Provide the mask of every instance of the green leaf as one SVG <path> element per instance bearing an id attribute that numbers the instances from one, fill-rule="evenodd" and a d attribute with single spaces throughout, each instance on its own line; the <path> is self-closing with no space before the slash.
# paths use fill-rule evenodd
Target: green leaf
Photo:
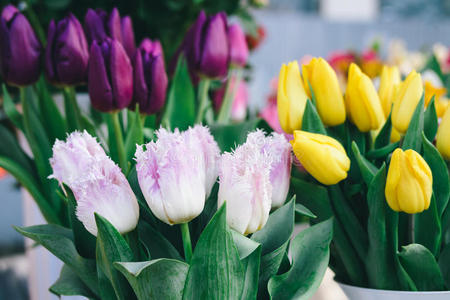
<path id="1" fill-rule="evenodd" d="M 141 241 L 145 246 L 149 252 L 152 259 L 163 258 L 171 258 L 179 260 L 183 260 L 176 248 L 158 231 L 151 226 L 145 222 L 139 222 L 138 226 L 139 234 Z"/>
<path id="2" fill-rule="evenodd" d="M 296 203 L 295 206 L 295 213 L 311 218 L 317 218 L 317 216 L 312 213 L 309 209 L 302 205 L 298 203 Z"/>
<path id="3" fill-rule="evenodd" d="M 424 128 L 424 93 L 422 96 L 412 116 L 409 126 L 402 144 L 402 150 L 412 149 L 419 153 L 421 152 L 422 138 L 422 132 Z"/>
<path id="4" fill-rule="evenodd" d="M 23 131 L 24 130 L 23 123 L 23 119 L 22 115 L 18 112 L 14 103 L 7 89 L 5 84 L 2 85 L 3 97 L 3 107 L 6 115 L 7 115 L 9 119 L 14 125 L 16 127 Z"/>
<path id="5" fill-rule="evenodd" d="M 445 82 L 445 77 L 441 69 L 440 64 L 436 56 L 434 54 L 432 55 L 431 55 L 426 65 L 423 70 L 430 69 L 436 73 L 442 81 L 443 82 Z"/>
<path id="6" fill-rule="evenodd" d="M 378 170 L 376 167 L 363 156 L 362 156 L 358 147 L 356 143 L 352 141 L 352 149 L 354 154 L 360 170 L 365 183 L 369 185 L 374 177 Z"/>
<path id="7" fill-rule="evenodd" d="M 143 142 L 143 129 L 141 120 L 138 108 L 136 108 L 136 112 L 134 114 L 134 118 L 133 118 L 131 126 L 129 126 L 125 140 L 125 151 L 127 159 L 127 161 L 132 161 L 134 155 L 136 151 L 136 144 L 141 145 Z"/>
<path id="8" fill-rule="evenodd" d="M 0 124 L 0 155 L 7 157 L 16 163 L 22 168 L 31 176 L 38 176 L 33 168 L 31 159 L 25 153 L 20 146 L 17 139 L 10 130 L 9 130 L 2 124 Z"/>
<path id="9" fill-rule="evenodd" d="M 398 254 L 400 258 L 401 263 L 416 285 L 419 291 L 438 291 L 445 290 L 445 284 L 437 262 L 431 252 L 425 247 L 419 244 L 410 244 L 410 245 L 402 247 L 402 251 Z"/>
<path id="10" fill-rule="evenodd" d="M 95 261 L 87 259 L 85 259 L 78 254 L 73 243 L 73 235 L 71 230 L 57 225 L 45 224 L 47 225 L 41 225 L 26 227 L 13 227 L 21 234 L 33 240 L 47 249 L 62 261 L 75 272 L 82 281 L 94 294 L 98 294 L 97 278 L 95 272 Z"/>
<path id="11" fill-rule="evenodd" d="M 433 191 L 436 198 L 436 204 L 439 216 L 442 216 L 448 204 L 450 196 L 450 183 L 449 172 L 446 164 L 439 152 L 432 143 L 428 140 L 423 133 L 422 137 L 424 156 L 425 161 L 427 162 L 432 172 L 433 178 Z"/>
<path id="12" fill-rule="evenodd" d="M 113 226 L 113 225 L 104 218 L 95 213 L 95 219 L 98 230 L 97 239 L 97 264 L 111 283 L 116 295 L 117 299 L 129 299 L 133 294 L 131 291 L 130 287 L 124 277 L 114 268 L 113 263 L 116 262 L 128 262 L 133 261 L 133 253 L 126 241 Z"/>
<path id="13" fill-rule="evenodd" d="M 433 141 L 436 135 L 438 127 L 438 119 L 435 107 L 435 96 L 433 95 L 425 111 L 424 116 L 424 128 L 425 136 L 426 136 L 428 140 Z"/>
<path id="14" fill-rule="evenodd" d="M 447 244 L 443 249 L 440 254 L 438 263 L 441 271 L 441 273 L 446 284 L 447 288 L 449 288 L 450 286 L 450 244 Z"/>
<path id="15" fill-rule="evenodd" d="M 287 272 L 281 275 L 273 276 L 269 282 L 268 287 L 271 299 L 308 299 L 312 296 L 319 286 L 327 268 L 330 255 L 330 251 L 329 246 L 332 238 L 333 220 L 331 219 L 315 225 L 300 232 L 293 240 L 291 244 L 291 253 L 293 257 L 293 263 L 291 269 Z"/>
<path id="16" fill-rule="evenodd" d="M 231 233 L 226 224 L 226 202 L 217 212 L 206 227 L 200 237 L 195 248 L 188 273 L 184 289 L 183 299 L 239 299 L 242 293 L 244 285 L 245 271 L 239 257 L 239 253 L 234 244 Z"/>
<path id="17" fill-rule="evenodd" d="M 392 124 L 391 119 L 392 109 L 387 119 L 382 128 L 376 137 L 374 146 L 376 150 L 377 149 L 382 148 L 389 145 L 390 144 L 390 140 L 392 128 Z"/>
<path id="18" fill-rule="evenodd" d="M 399 147 L 399 142 L 394 142 L 396 143 L 392 143 L 380 148 L 377 148 L 372 150 L 367 153 L 367 157 L 370 159 L 375 159 L 384 158 L 386 157 L 397 148 Z"/>
<path id="19" fill-rule="evenodd" d="M 175 72 L 168 94 L 167 102 L 166 102 L 164 115 L 162 120 L 162 124 L 171 129 L 179 128 L 180 130 L 184 130 L 193 125 L 195 121 L 195 91 L 190 79 L 187 63 L 183 55 L 180 55 L 177 64 Z"/>
<path id="20" fill-rule="evenodd" d="M 305 108 L 302 121 L 302 130 L 305 131 L 327 135 L 327 133 L 318 113 L 315 107 L 309 99 L 308 98 Z"/>
<path id="21" fill-rule="evenodd" d="M 384 194 L 386 178 L 386 166 L 384 163 L 370 183 L 367 195 L 369 214 L 367 228 L 369 243 L 367 258 L 365 261 L 370 287 L 378 289 L 386 289 L 393 290 L 398 289 L 394 259 L 390 250 L 388 236 L 386 230 L 385 196 Z"/>
<path id="22" fill-rule="evenodd" d="M 163 258 L 144 262 L 118 262 L 114 263 L 115 267 L 125 276 L 139 299 L 142 300 L 153 299 L 157 300 L 162 299 L 174 300 L 178 299 L 182 299 L 183 291 L 187 274 L 188 273 L 189 265 L 181 261 Z"/>
<path id="23" fill-rule="evenodd" d="M 53 293 L 58 296 L 83 296 L 87 298 L 97 298 L 92 292 L 69 266 L 65 264 L 62 268 L 58 280 L 48 289 Z"/>
<path id="24" fill-rule="evenodd" d="M 420 244 L 426 247 L 431 253 L 437 257 L 440 249 L 441 237 L 441 231 L 440 217 L 437 209 L 435 196 L 433 194 L 430 201 L 430 207 L 426 210 L 421 213 L 415 214 L 413 215 L 414 219 L 414 230 L 415 242 Z"/>
<path id="25" fill-rule="evenodd" d="M 237 124 L 225 125 L 214 124 L 210 126 L 211 132 L 223 153 L 225 151 L 230 151 L 234 149 L 238 145 L 243 144 L 246 140 L 248 132 L 250 132 L 256 129 L 260 123 L 262 119 L 254 119 Z"/>

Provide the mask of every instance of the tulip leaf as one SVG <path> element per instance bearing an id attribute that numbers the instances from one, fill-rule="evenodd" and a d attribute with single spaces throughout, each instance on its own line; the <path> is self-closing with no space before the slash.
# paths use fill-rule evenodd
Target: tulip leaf
<path id="1" fill-rule="evenodd" d="M 352 150 L 355 156 L 358 165 L 365 183 L 369 186 L 373 178 L 378 171 L 378 169 L 369 161 L 363 156 L 362 156 L 356 143 L 352 141 Z"/>
<path id="2" fill-rule="evenodd" d="M 399 147 L 399 142 L 394 142 L 396 143 L 392 143 L 380 148 L 378 148 L 371 150 L 367 153 L 367 157 L 371 159 L 375 159 L 384 158 L 386 157 L 397 148 Z"/>
<path id="3" fill-rule="evenodd" d="M 392 129 L 392 120 L 391 122 L 392 109 L 386 121 L 376 137 L 374 146 L 376 150 L 377 149 L 382 148 L 389 145 L 390 144 L 390 140 Z"/>
<path id="4" fill-rule="evenodd" d="M 81 257 L 77 252 L 73 242 L 73 235 L 71 230 L 58 225 L 45 224 L 27 227 L 14 227 L 19 233 L 33 240 L 44 247 L 57 257 L 75 272 L 82 281 L 94 294 L 98 294 L 97 277 L 95 271 L 95 261 Z"/>
<path id="5" fill-rule="evenodd" d="M 171 85 L 169 89 L 165 111 L 162 120 L 162 124 L 167 128 L 173 129 L 178 128 L 181 130 L 185 130 L 190 126 L 194 125 L 195 119 L 195 108 L 196 104 L 194 88 L 191 81 L 188 69 L 187 63 L 183 55 L 180 55 L 177 64 Z"/>
<path id="6" fill-rule="evenodd" d="M 62 268 L 58 279 L 48 290 L 58 296 L 83 296 L 87 298 L 95 298 L 95 296 L 92 292 L 83 282 L 71 268 L 65 264 Z"/>
<path id="7" fill-rule="evenodd" d="M 450 286 L 450 244 L 447 244 L 443 249 L 440 254 L 438 263 L 441 271 L 441 273 L 446 284 L 447 288 L 449 288 Z"/>
<path id="8" fill-rule="evenodd" d="M 128 262 L 133 261 L 133 252 L 125 240 L 109 221 L 95 213 L 95 219 L 98 230 L 97 239 L 97 250 L 96 248 L 97 265 L 110 282 L 118 299 L 129 299 L 132 297 L 133 293 L 128 283 L 123 276 L 113 265 L 114 262 Z"/>
<path id="9" fill-rule="evenodd" d="M 130 112 L 129 115 L 134 114 L 134 117 L 131 124 L 127 130 L 127 134 L 125 140 L 125 151 L 128 163 L 132 160 L 136 151 L 136 144 L 141 145 L 143 142 L 143 129 L 140 115 L 137 107 L 135 113 Z"/>
<path id="10" fill-rule="evenodd" d="M 268 285 L 269 293 L 272 299 L 309 299 L 319 287 L 328 265 L 330 254 L 329 246 L 332 238 L 333 226 L 333 219 L 328 220 L 317 224 L 300 232 L 292 241 L 290 247 L 293 261 L 291 269 L 284 274 L 273 276 L 270 280 Z"/>
<path id="11" fill-rule="evenodd" d="M 142 262 L 117 262 L 113 264 L 127 279 L 136 294 L 138 299 L 142 300 L 153 299 L 157 300 L 162 299 L 182 299 L 183 291 L 187 274 L 188 273 L 189 265 L 181 261 L 170 259 L 163 258 L 154 260 Z"/>
<path id="12" fill-rule="evenodd" d="M 410 244 L 402 247 L 402 251 L 398 254 L 400 258 L 400 262 L 414 282 L 419 291 L 440 291 L 445 290 L 445 284 L 439 267 L 432 253 L 425 247 L 419 244 Z"/>
<path id="13" fill-rule="evenodd" d="M 427 138 L 423 133 L 422 138 L 424 154 L 424 158 L 427 163 L 432 171 L 433 179 L 433 191 L 436 198 L 436 203 L 437 209 L 439 216 L 442 216 L 449 202 L 450 194 L 450 183 L 449 172 L 446 164 L 439 152 L 431 142 Z"/>
<path id="14" fill-rule="evenodd" d="M 442 230 L 441 228 L 440 217 L 437 209 L 435 196 L 433 194 L 430 201 L 430 207 L 426 210 L 421 213 L 415 214 L 413 215 L 414 219 L 414 230 L 415 242 L 420 244 L 426 247 L 431 253 L 437 257 L 440 249 L 441 235 Z"/>
<path id="15" fill-rule="evenodd" d="M 216 213 L 211 220 L 202 233 L 195 247 L 185 284 L 184 290 L 183 299 L 238 299 L 242 293 L 244 285 L 245 271 L 239 257 L 239 253 L 233 241 L 232 235 L 227 226 L 226 219 L 226 202 Z"/>
<path id="16" fill-rule="evenodd" d="M 18 112 L 14 103 L 7 89 L 5 84 L 2 85 L 3 97 L 3 108 L 5 113 L 8 117 L 10 121 L 14 124 L 15 127 L 23 131 L 24 131 L 23 123 L 23 119 L 22 115 Z"/>
<path id="17" fill-rule="evenodd" d="M 301 204 L 297 203 L 295 205 L 295 213 L 311 218 L 317 218 L 317 216 L 313 214 L 310 210 Z"/>
<path id="18" fill-rule="evenodd" d="M 402 144 L 402 150 L 412 149 L 419 153 L 420 153 L 422 142 L 422 132 L 424 128 L 424 93 L 422 96 L 413 114 L 408 128 Z"/>
<path id="19" fill-rule="evenodd" d="M 302 125 L 301 130 L 306 131 L 313 133 L 317 133 L 325 135 L 327 135 L 327 133 L 318 113 L 315 107 L 312 103 L 311 100 L 308 99 L 306 103 L 304 112 L 302 120 Z"/>
<path id="20" fill-rule="evenodd" d="M 426 136 L 428 140 L 433 141 L 436 135 L 438 128 L 438 119 L 435 106 L 435 96 L 433 95 L 425 111 L 424 116 L 424 128 L 425 136 Z"/>
<path id="21" fill-rule="evenodd" d="M 144 244 L 150 255 L 151 259 L 166 258 L 171 258 L 179 260 L 183 260 L 176 248 L 166 239 L 166 237 L 147 223 L 141 221 L 138 225 L 139 234 L 141 242 Z"/>
<path id="22" fill-rule="evenodd" d="M 247 121 L 241 123 L 228 125 L 224 125 L 214 124 L 210 126 L 211 133 L 218 144 L 221 151 L 231 151 L 237 146 L 244 143 L 246 140 L 248 132 L 250 132 L 258 128 L 260 123 L 262 123 L 261 119 L 255 119 Z"/>

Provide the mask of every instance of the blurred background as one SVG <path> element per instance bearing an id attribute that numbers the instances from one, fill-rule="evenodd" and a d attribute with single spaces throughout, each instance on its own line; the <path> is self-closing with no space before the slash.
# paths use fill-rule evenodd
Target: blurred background
<path id="1" fill-rule="evenodd" d="M 412 68 L 423 69 L 429 62 L 429 54 L 433 52 L 441 64 L 448 63 L 448 46 L 450 42 L 450 0 L 266 0 L 250 0 L 246 1 L 232 0 L 151 0 L 147 1 L 135 0 L 118 1 L 104 0 L 95 1 L 83 0 L 31 0 L 24 2 L 12 1 L 15 5 L 31 5 L 46 29 L 51 18 L 60 18 L 72 10 L 82 21 L 88 7 L 110 9 L 117 5 L 122 15 L 132 15 L 137 42 L 143 37 L 160 38 L 163 43 L 167 60 L 176 50 L 186 30 L 195 19 L 201 7 L 210 13 L 224 10 L 242 24 L 248 36 L 248 42 L 252 50 L 247 75 L 249 115 L 257 115 L 265 106 L 276 90 L 276 80 L 281 64 L 294 60 L 307 60 L 309 56 L 322 56 L 332 60 L 350 54 L 369 61 L 384 60 L 399 63 L 405 73 Z M 22 192 L 13 178 L 0 169 L 0 299 L 58 299 L 46 290 L 59 274 L 60 264 L 49 254 L 30 243 L 25 245 L 23 237 L 14 231 L 13 226 L 33 225 L 44 222 L 33 202 Z M 327 285 L 314 299 L 340 299 L 341 295 L 335 286 Z M 377 76 L 377 64 L 368 66 Z M 327 283 L 331 280 L 333 274 L 328 274 Z M 10 2 L 1 0 L 2 7 Z"/>

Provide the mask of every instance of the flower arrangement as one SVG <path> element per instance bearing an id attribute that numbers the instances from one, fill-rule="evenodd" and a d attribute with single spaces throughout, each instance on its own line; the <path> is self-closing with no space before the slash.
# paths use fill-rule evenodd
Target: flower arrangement
<path id="1" fill-rule="evenodd" d="M 296 202 L 290 187 L 292 148 L 284 135 L 256 129 L 261 123 L 259 118 L 231 124 L 244 119 L 237 92 L 242 84 L 241 73 L 248 56 L 246 37 L 238 24 L 230 25 L 224 12 L 208 15 L 202 11 L 185 36 L 167 72 L 163 47 L 158 40 L 144 39 L 136 46 L 130 17 L 121 17 L 117 8 L 110 11 L 88 9 L 83 26 L 72 13 L 60 21 L 50 21 L 47 37 L 37 22 L 31 25 L 25 15 L 14 6 L 8 5 L 2 10 L 0 33 L 0 62 L 2 77 L 11 87 L 3 86 L 3 108 L 8 119 L 25 138 L 25 142 L 4 126 L 0 124 L 0 166 L 16 177 L 35 200 L 48 224 L 15 229 L 47 249 L 64 263 L 59 279 L 50 287 L 50 291 L 59 296 L 80 295 L 92 299 L 266 299 L 309 298 L 319 286 L 328 264 L 333 230 L 333 220 L 324 220 L 298 234 L 293 234 L 296 215 L 316 218 L 306 207 Z M 80 107 L 76 87 L 86 83 L 90 102 L 88 108 Z M 209 97 L 210 86 L 227 78 L 226 82 L 213 107 Z M 52 94 L 63 92 L 62 114 Z M 19 92 L 21 106 L 15 107 L 14 92 Z"/>
<path id="2" fill-rule="evenodd" d="M 311 220 L 311 225 L 333 216 L 334 236 L 331 244 L 330 265 L 336 275 L 336 280 L 345 284 L 376 289 L 412 291 L 441 291 L 450 289 L 450 242 L 448 238 L 450 231 L 450 183 L 447 163 L 450 135 L 448 122 L 450 111 L 448 107 L 439 124 L 434 95 L 430 96 L 429 104 L 425 105 L 423 82 L 420 75 L 413 70 L 402 82 L 398 68 L 384 66 L 381 73 L 380 88 L 376 90 L 371 79 L 354 62 L 349 66 L 345 95 L 341 92 L 335 72 L 323 58 L 313 58 L 307 65 L 303 65 L 301 75 L 296 61 L 281 67 L 278 85 L 278 115 L 281 126 L 286 133 L 293 134 L 292 146 L 296 157 L 306 172 L 294 169 L 291 185 L 298 197 L 298 201 L 311 209 L 317 218 Z"/>

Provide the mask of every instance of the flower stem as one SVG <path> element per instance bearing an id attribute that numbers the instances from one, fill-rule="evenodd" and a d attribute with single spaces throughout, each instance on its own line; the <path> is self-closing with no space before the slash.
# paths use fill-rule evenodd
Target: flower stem
<path id="1" fill-rule="evenodd" d="M 408 217 L 408 226 L 409 236 L 410 242 L 411 244 L 415 242 L 415 228 L 414 230 L 415 224 L 414 219 L 415 215 L 413 214 L 409 214 Z"/>
<path id="2" fill-rule="evenodd" d="M 70 131 L 79 130 L 83 130 L 82 123 L 81 113 L 77 102 L 75 88 L 70 86 L 64 87 L 65 112 L 69 129 Z"/>
<path id="3" fill-rule="evenodd" d="M 190 263 L 192 256 L 192 247 L 189 229 L 189 224 L 187 223 L 181 223 L 180 226 L 182 236 L 185 259 L 187 263 Z"/>
<path id="4" fill-rule="evenodd" d="M 114 128 L 116 144 L 117 148 L 118 157 L 119 161 L 119 165 L 123 172 L 126 174 L 127 170 L 127 163 L 124 144 L 122 131 L 121 126 L 119 120 L 119 112 L 112 112 L 111 115 Z"/>
<path id="5" fill-rule="evenodd" d="M 233 70 L 230 70 L 229 75 L 225 89 L 225 91 L 219 113 L 217 119 L 217 123 L 228 123 L 231 115 L 232 105 L 237 91 L 239 87 L 240 82 L 242 73 L 240 69 L 236 69 L 234 73 L 234 79 L 233 76 Z"/>
<path id="6" fill-rule="evenodd" d="M 208 93 L 209 87 L 211 80 L 206 78 L 200 81 L 199 86 L 199 105 L 195 123 L 202 123 L 203 118 L 205 113 L 205 109 L 207 108 L 208 100 Z"/>

